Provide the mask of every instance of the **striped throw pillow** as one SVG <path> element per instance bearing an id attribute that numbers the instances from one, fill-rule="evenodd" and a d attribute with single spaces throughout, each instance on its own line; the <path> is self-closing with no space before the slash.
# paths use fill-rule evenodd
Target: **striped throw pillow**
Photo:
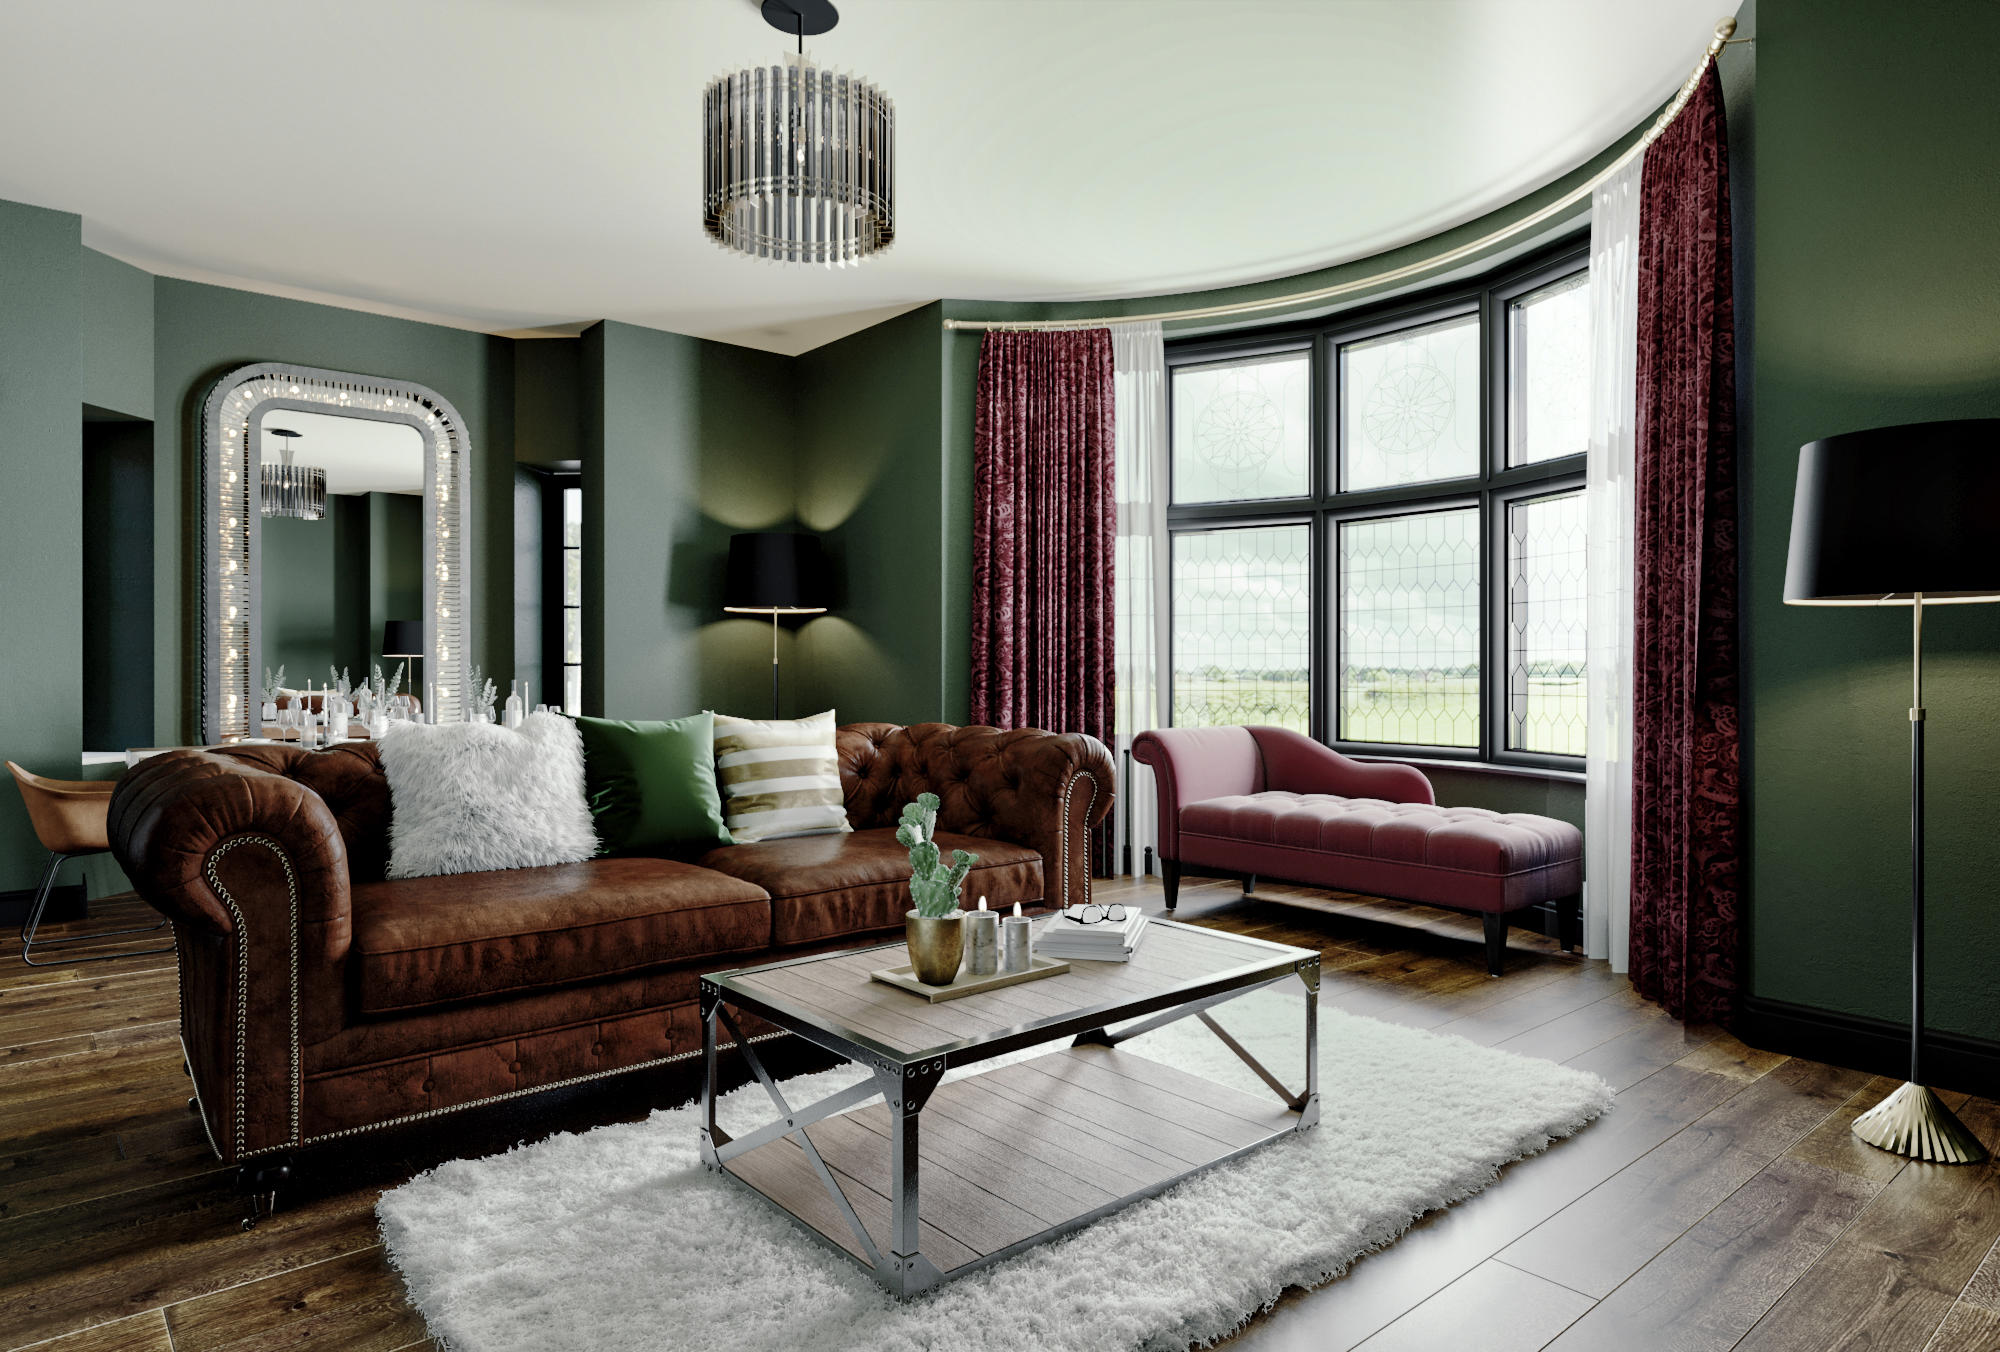
<path id="1" fill-rule="evenodd" d="M 796 721 L 758 721 L 717 714 L 714 718 L 714 749 L 726 823 L 735 842 L 746 843 L 786 837 L 850 832 L 835 752 L 835 713 L 831 711 Z"/>

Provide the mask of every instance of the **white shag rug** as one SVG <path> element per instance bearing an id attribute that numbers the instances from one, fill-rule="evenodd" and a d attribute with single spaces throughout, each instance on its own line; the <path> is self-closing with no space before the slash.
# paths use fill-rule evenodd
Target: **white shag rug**
<path id="1" fill-rule="evenodd" d="M 554 1136 L 486 1159 L 449 1162 L 383 1195 L 377 1211 L 387 1247 L 431 1333 L 454 1352 L 540 1352 L 561 1347 L 610 1352 L 860 1350 L 879 1352 L 1116 1352 L 1120 1349 L 1182 1349 L 1223 1337 L 1290 1286 L 1314 1286 L 1341 1275 L 1355 1259 L 1394 1240 L 1425 1212 L 1450 1205 L 1494 1183 L 1499 1168 L 1574 1132 L 1609 1107 L 1613 1094 L 1599 1077 L 1448 1037 L 1321 1009 L 1321 1125 L 1198 1175 L 1069 1235 L 900 1303 L 742 1183 L 700 1166 L 696 1105 L 656 1112 L 646 1121 Z M 1280 986 L 1217 1008 L 1217 1019 L 1285 1079 L 1298 1078 L 1304 1039 L 1300 997 Z M 1270 1092 L 1199 1023 L 1188 1019 L 1121 1045 L 1261 1096 Z M 776 1115 L 755 1082 L 723 1099 L 721 1123 L 741 1135 Z M 861 1077 L 847 1066 L 783 1083 L 788 1102 L 803 1107 Z"/>

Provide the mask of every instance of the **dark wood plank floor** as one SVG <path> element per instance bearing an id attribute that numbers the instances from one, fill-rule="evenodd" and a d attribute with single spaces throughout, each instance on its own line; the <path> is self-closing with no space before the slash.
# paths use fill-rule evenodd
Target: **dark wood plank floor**
<path id="1" fill-rule="evenodd" d="M 2000 1167 L 1925 1167 L 1858 1144 L 1847 1125 L 1895 1084 L 1849 1071 L 1755 1051 L 1715 1028 L 1685 1028 L 1635 996 L 1623 978 L 1517 930 L 1504 979 L 1487 979 L 1476 921 L 1420 908 L 1271 886 L 1246 899 L 1232 883 L 1185 887 L 1181 918 L 1322 950 L 1324 1000 L 1346 1010 L 1591 1069 L 1620 1091 L 1616 1110 L 1575 1138 L 1508 1169 L 1488 1192 L 1421 1221 L 1404 1238 L 1321 1290 L 1290 1293 L 1231 1342 L 1254 1352 L 1420 1349 L 1908 1349 L 1912 1352 L 2000 1351 Z M 21 967 L 11 937 L 0 945 L 0 1349 L 163 1352 L 307 1346 L 387 1352 L 431 1345 L 381 1252 L 372 1209 L 381 1191 L 438 1162 L 596 1123 L 635 1120 L 693 1093 L 692 1072 L 628 1076 L 370 1138 L 309 1168 L 281 1213 L 248 1235 L 236 1228 L 241 1205 L 186 1108 L 171 958 L 151 957 L 37 972 Z M 2000 1105 L 1948 1096 L 1989 1146 L 2000 1140 Z M 1156 885 L 1100 883 L 1099 893 L 1159 908 Z M 93 925 L 148 914 L 130 900 L 99 906 Z M 776 1058 L 785 1072 L 815 1065 L 804 1051 Z"/>

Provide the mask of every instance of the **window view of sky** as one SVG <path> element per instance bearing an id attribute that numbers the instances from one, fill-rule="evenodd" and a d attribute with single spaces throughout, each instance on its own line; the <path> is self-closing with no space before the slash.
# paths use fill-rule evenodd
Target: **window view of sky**
<path id="1" fill-rule="evenodd" d="M 1586 606 L 1583 497 L 1573 478 L 1541 496 L 1468 502 L 1502 449 L 1483 445 L 1481 312 L 1456 315 L 1349 342 L 1330 335 L 1337 436 L 1311 521 L 1254 520 L 1256 512 L 1299 512 L 1297 501 L 1259 508 L 1259 501 L 1311 498 L 1316 371 L 1307 349 L 1178 367 L 1173 374 L 1173 507 L 1242 502 L 1249 524 L 1182 519 L 1172 527 L 1172 721 L 1183 726 L 1268 722 L 1309 731 L 1314 712 L 1315 632 L 1331 638 L 1336 667 L 1322 675 L 1327 734 L 1347 742 L 1582 755 L 1586 725 L 1584 683 Z M 1576 458 L 1586 451 L 1589 413 L 1589 276 L 1578 270 L 1505 302 L 1505 346 L 1492 377 L 1505 385 L 1505 459 L 1512 466 Z M 1334 515 L 1346 493 L 1374 492 L 1365 516 Z M 1487 633 L 1496 641 L 1500 671 L 1482 670 Z M 1504 727 L 1485 729 L 1491 681 Z M 1325 577 L 1314 577 L 1315 531 L 1322 540 Z"/>

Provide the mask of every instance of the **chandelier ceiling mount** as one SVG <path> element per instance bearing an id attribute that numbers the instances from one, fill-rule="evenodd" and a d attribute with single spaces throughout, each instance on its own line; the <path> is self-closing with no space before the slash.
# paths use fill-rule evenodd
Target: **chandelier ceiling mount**
<path id="1" fill-rule="evenodd" d="M 324 468 L 295 464 L 293 442 L 304 434 L 289 429 L 266 427 L 266 436 L 281 438 L 280 461 L 261 463 L 261 514 L 266 517 L 286 517 L 309 521 L 324 520 L 326 501 L 326 472 Z"/>

